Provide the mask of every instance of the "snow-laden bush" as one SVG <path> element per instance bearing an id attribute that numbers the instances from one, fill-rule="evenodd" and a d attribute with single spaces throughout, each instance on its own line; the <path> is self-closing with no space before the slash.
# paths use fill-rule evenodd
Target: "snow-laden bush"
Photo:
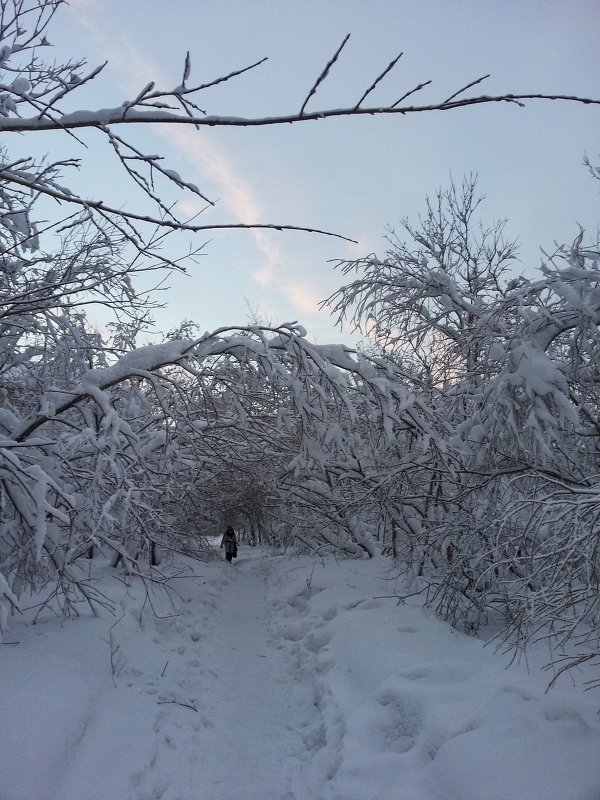
<path id="1" fill-rule="evenodd" d="M 600 550 L 598 546 L 600 424 L 598 419 L 600 287 L 599 245 L 585 246 L 583 230 L 570 248 L 562 247 L 545 258 L 537 281 L 515 276 L 509 269 L 516 256 L 516 244 L 504 241 L 501 223 L 489 228 L 478 227 L 475 213 L 480 204 L 472 178 L 429 201 L 419 227 L 404 221 L 407 244 L 394 231 L 389 234 L 390 248 L 384 260 L 374 256 L 340 265 L 344 273 L 358 276 L 328 300 L 341 322 L 347 319 L 370 335 L 386 356 L 410 372 L 413 391 L 433 419 L 429 460 L 411 463 L 406 451 L 395 456 L 402 466 L 394 467 L 389 449 L 380 467 L 389 545 L 412 573 L 421 577 L 425 601 L 453 623 L 472 631 L 491 616 L 504 618 L 503 641 L 523 645 L 532 637 L 548 636 L 558 648 L 572 647 L 565 663 L 593 657 L 599 652 L 596 636 L 599 607 Z M 405 442 L 409 454 L 422 446 Z"/>

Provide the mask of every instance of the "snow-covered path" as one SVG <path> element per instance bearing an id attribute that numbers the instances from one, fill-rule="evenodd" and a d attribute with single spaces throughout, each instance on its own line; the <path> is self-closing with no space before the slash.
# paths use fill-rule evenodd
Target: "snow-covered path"
<path id="1" fill-rule="evenodd" d="M 215 562 L 202 567 L 207 577 L 181 579 L 177 588 L 180 598 L 176 615 L 160 619 L 146 614 L 143 634 L 136 619 L 138 605 L 133 602 L 129 613 L 115 626 L 113 647 L 119 642 L 117 686 L 122 708 L 116 709 L 114 686 L 107 703 L 103 701 L 94 722 L 54 800 L 106 800 L 110 798 L 184 800 L 295 800 L 291 754 L 298 745 L 292 698 L 296 695 L 284 654 L 273 648 L 269 631 L 263 552 L 247 549 L 237 563 Z M 107 778 L 100 784 L 89 782 L 89 768 L 107 748 L 112 739 L 124 745 L 115 762 L 115 744 L 109 746 L 110 761 L 105 764 Z M 125 705 L 130 707 L 126 722 L 122 721 L 123 695 L 126 687 Z"/>
<path id="2" fill-rule="evenodd" d="M 202 657 L 219 668 L 209 673 L 209 681 L 200 681 L 200 693 L 209 703 L 203 708 L 211 723 L 209 735 L 204 737 L 199 754 L 201 779 L 195 780 L 196 789 L 203 786 L 199 796 L 219 800 L 238 800 L 242 799 L 280 800 L 297 796 L 292 793 L 293 777 L 290 773 L 290 756 L 298 747 L 298 736 L 294 722 L 295 705 L 292 701 L 296 693 L 285 656 L 274 648 L 269 628 L 269 609 L 266 596 L 267 587 L 261 569 L 260 552 L 246 549 L 244 557 L 231 566 L 223 564 L 218 596 L 203 621 L 205 647 Z"/>
<path id="3" fill-rule="evenodd" d="M 12 629 L 13 646 L 0 647 L 0 800 L 600 800 L 600 699 L 564 685 L 546 695 L 547 675 L 517 667 L 507 671 L 502 658 L 476 640 L 455 632 L 412 599 L 399 607 L 393 595 L 404 588 L 384 561 L 295 558 L 244 547 L 234 566 L 221 561 L 189 566 L 169 582 L 177 590 L 170 602 L 162 589 L 146 596 L 138 580 L 129 585 L 107 568 L 98 587 L 117 600 L 117 618 L 61 620 L 43 615 L 34 627 L 17 620 Z"/>

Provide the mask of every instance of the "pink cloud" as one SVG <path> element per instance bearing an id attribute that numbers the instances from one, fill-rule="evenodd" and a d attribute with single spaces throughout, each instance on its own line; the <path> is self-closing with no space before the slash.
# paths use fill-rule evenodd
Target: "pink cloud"
<path id="1" fill-rule="evenodd" d="M 250 180 L 233 158 L 222 149 L 212 136 L 191 128 L 170 126 L 157 126 L 157 133 L 189 164 L 190 170 L 185 178 L 199 184 L 201 192 L 209 181 L 217 195 L 219 208 L 227 210 L 234 220 L 246 224 L 265 221 L 265 213 Z M 70 11 L 77 22 L 90 34 L 103 58 L 108 59 L 110 69 L 117 74 L 127 96 L 135 96 L 151 79 L 160 87 L 169 86 L 169 81 L 161 74 L 158 66 L 142 54 L 135 43 L 125 34 L 106 36 L 94 13 L 101 7 L 97 0 L 71 0 Z M 248 234 L 252 239 L 260 259 L 258 265 L 251 269 L 250 276 L 260 288 L 275 290 L 290 304 L 298 315 L 317 314 L 321 297 L 310 283 L 291 279 L 285 267 L 285 260 L 271 233 L 261 230 L 252 230 Z M 179 203 L 180 210 L 191 217 L 204 209 L 205 204 L 197 198 L 188 196 Z"/>
<path id="2" fill-rule="evenodd" d="M 157 126 L 158 134 L 187 161 L 191 168 L 190 180 L 198 182 L 208 180 L 216 186 L 223 199 L 219 201 L 219 206 L 228 210 L 235 219 L 244 224 L 260 222 L 264 217 L 263 210 L 250 182 L 243 174 L 236 162 L 219 147 L 212 138 L 195 129 L 171 126 Z M 93 14 L 94 4 L 89 0 L 74 0 L 71 5 L 71 12 L 79 24 L 87 30 L 96 42 L 103 57 L 108 59 L 110 68 L 117 73 L 128 95 L 136 95 L 151 79 L 159 86 L 168 86 L 168 81 L 161 75 L 158 66 L 143 56 L 127 35 L 109 38 L 103 34 L 101 26 L 94 23 Z M 262 286 L 272 285 L 276 278 L 277 267 L 282 261 L 280 250 L 263 230 L 253 230 L 249 232 L 261 257 L 261 265 L 251 272 L 252 279 Z M 195 199 L 187 198 L 179 207 L 192 216 L 203 208 Z"/>
<path id="3" fill-rule="evenodd" d="M 281 288 L 286 297 L 295 308 L 304 315 L 311 314 L 317 312 L 319 304 L 322 299 L 311 284 L 303 282 L 295 282 L 289 281 Z"/>

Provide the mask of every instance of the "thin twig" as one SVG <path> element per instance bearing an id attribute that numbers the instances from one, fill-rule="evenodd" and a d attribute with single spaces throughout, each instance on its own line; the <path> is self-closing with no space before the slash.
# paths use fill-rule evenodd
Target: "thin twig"
<path id="1" fill-rule="evenodd" d="M 326 78 L 331 68 L 337 60 L 343 48 L 351 37 L 349 33 L 344 39 L 339 47 L 316 80 L 303 103 L 300 110 L 299 117 L 303 117 L 304 113 L 304 110 L 310 99 L 316 92 L 318 87 Z"/>
<path id="2" fill-rule="evenodd" d="M 356 240 L 333 232 L 305 226 L 297 226 L 286 224 L 239 223 L 222 224 L 192 225 L 174 220 L 160 219 L 138 214 L 109 206 L 102 201 L 84 200 L 74 195 L 64 193 L 42 184 L 30 183 L 24 178 L 0 169 L 0 179 L 10 183 L 26 186 L 33 190 L 51 197 L 65 203 L 72 203 L 88 209 L 96 211 L 110 221 L 109 215 L 113 215 L 128 221 L 148 223 L 163 228 L 180 231 L 195 232 L 215 230 L 240 229 L 252 230 L 257 229 L 281 231 L 293 231 L 311 233 L 332 237 L 356 244 Z"/>
<path id="3" fill-rule="evenodd" d="M 470 82 L 454 93 L 443 102 L 445 103 L 449 103 L 455 98 L 463 92 L 472 87 L 482 82 L 486 79 L 490 77 L 490 73 L 483 76 Z"/>
<path id="4" fill-rule="evenodd" d="M 262 59 L 248 66 L 231 72 L 207 83 L 199 85 L 189 89 L 185 89 L 186 93 L 194 93 L 198 91 L 218 85 L 253 69 L 268 61 L 268 57 L 263 57 Z M 183 94 L 183 92 L 177 92 L 177 94 Z M 169 95 L 171 93 L 165 93 L 165 95 Z"/>
<path id="5" fill-rule="evenodd" d="M 166 704 L 174 704 L 179 705 L 183 707 L 189 708 L 194 711 L 198 713 L 198 709 L 194 706 L 190 704 L 180 702 L 176 701 L 157 701 L 159 705 Z"/>
<path id="6" fill-rule="evenodd" d="M 396 102 L 392 104 L 390 108 L 395 109 L 405 100 L 410 96 L 415 93 L 419 91 L 433 82 L 430 80 L 428 80 L 419 84 L 415 87 L 407 92 L 400 98 Z"/>
<path id="7" fill-rule="evenodd" d="M 393 68 L 404 54 L 401 51 L 388 65 L 379 75 L 371 85 L 365 92 L 355 106 L 355 110 L 358 109 L 366 98 L 376 87 L 383 79 Z"/>

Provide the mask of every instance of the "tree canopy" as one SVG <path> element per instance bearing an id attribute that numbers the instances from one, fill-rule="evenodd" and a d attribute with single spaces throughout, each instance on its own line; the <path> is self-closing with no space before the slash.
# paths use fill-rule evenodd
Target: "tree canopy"
<path id="1" fill-rule="evenodd" d="M 149 83 L 130 101 L 114 109 L 78 112 L 69 105 L 82 86 L 100 77 L 103 66 L 89 69 L 83 60 L 47 62 L 47 29 L 64 0 L 7 0 L 0 5 L 0 253 L 0 630 L 27 591 L 43 594 L 41 604 L 56 603 L 64 615 L 103 605 L 84 562 L 104 552 L 127 570 L 157 581 L 156 547 L 204 557 L 207 534 L 233 521 L 252 539 L 361 556 L 390 555 L 415 581 L 415 591 L 453 624 L 472 631 L 493 614 L 502 618 L 504 641 L 523 645 L 531 636 L 548 636 L 564 655 L 566 665 L 600 657 L 592 624 L 599 614 L 597 522 L 599 511 L 598 327 L 600 245 L 584 236 L 548 255 L 535 281 L 514 274 L 518 245 L 505 239 L 502 222 L 480 227 L 481 198 L 472 177 L 429 198 L 418 224 L 404 219 L 401 231 L 388 230 L 388 253 L 337 264 L 347 282 L 326 301 L 340 324 L 350 322 L 370 343 L 360 350 L 311 343 L 301 325 L 232 324 L 202 335 L 193 323 L 184 323 L 158 344 L 138 346 L 156 297 L 138 289 L 138 276 L 149 273 L 160 285 L 172 270 L 183 270 L 201 249 L 174 256 L 169 244 L 173 232 L 258 227 L 339 235 L 282 222 L 234 226 L 180 218 L 160 190 L 165 185 L 212 203 L 201 189 L 164 165 L 162 157 L 143 152 L 121 132 L 126 125 L 265 126 L 377 114 L 406 115 L 537 99 L 600 105 L 595 99 L 542 94 L 490 96 L 467 94 L 484 80 L 476 79 L 435 105 L 411 105 L 423 83 L 381 107 L 369 107 L 369 95 L 399 61 L 397 55 L 348 108 L 309 111 L 319 88 L 339 59 L 347 37 L 317 77 L 297 113 L 260 119 L 212 116 L 199 109 L 202 90 L 234 79 L 257 63 L 200 85 L 193 82 L 190 55 L 185 56 L 181 85 L 165 91 Z M 67 186 L 70 171 L 80 166 L 79 159 L 10 158 L 10 134 L 37 138 L 52 129 L 74 138 L 99 131 L 143 199 L 139 209 L 123 210 L 83 196 Z M 100 304 L 114 316 L 105 333 L 95 330 L 87 312 Z"/>

